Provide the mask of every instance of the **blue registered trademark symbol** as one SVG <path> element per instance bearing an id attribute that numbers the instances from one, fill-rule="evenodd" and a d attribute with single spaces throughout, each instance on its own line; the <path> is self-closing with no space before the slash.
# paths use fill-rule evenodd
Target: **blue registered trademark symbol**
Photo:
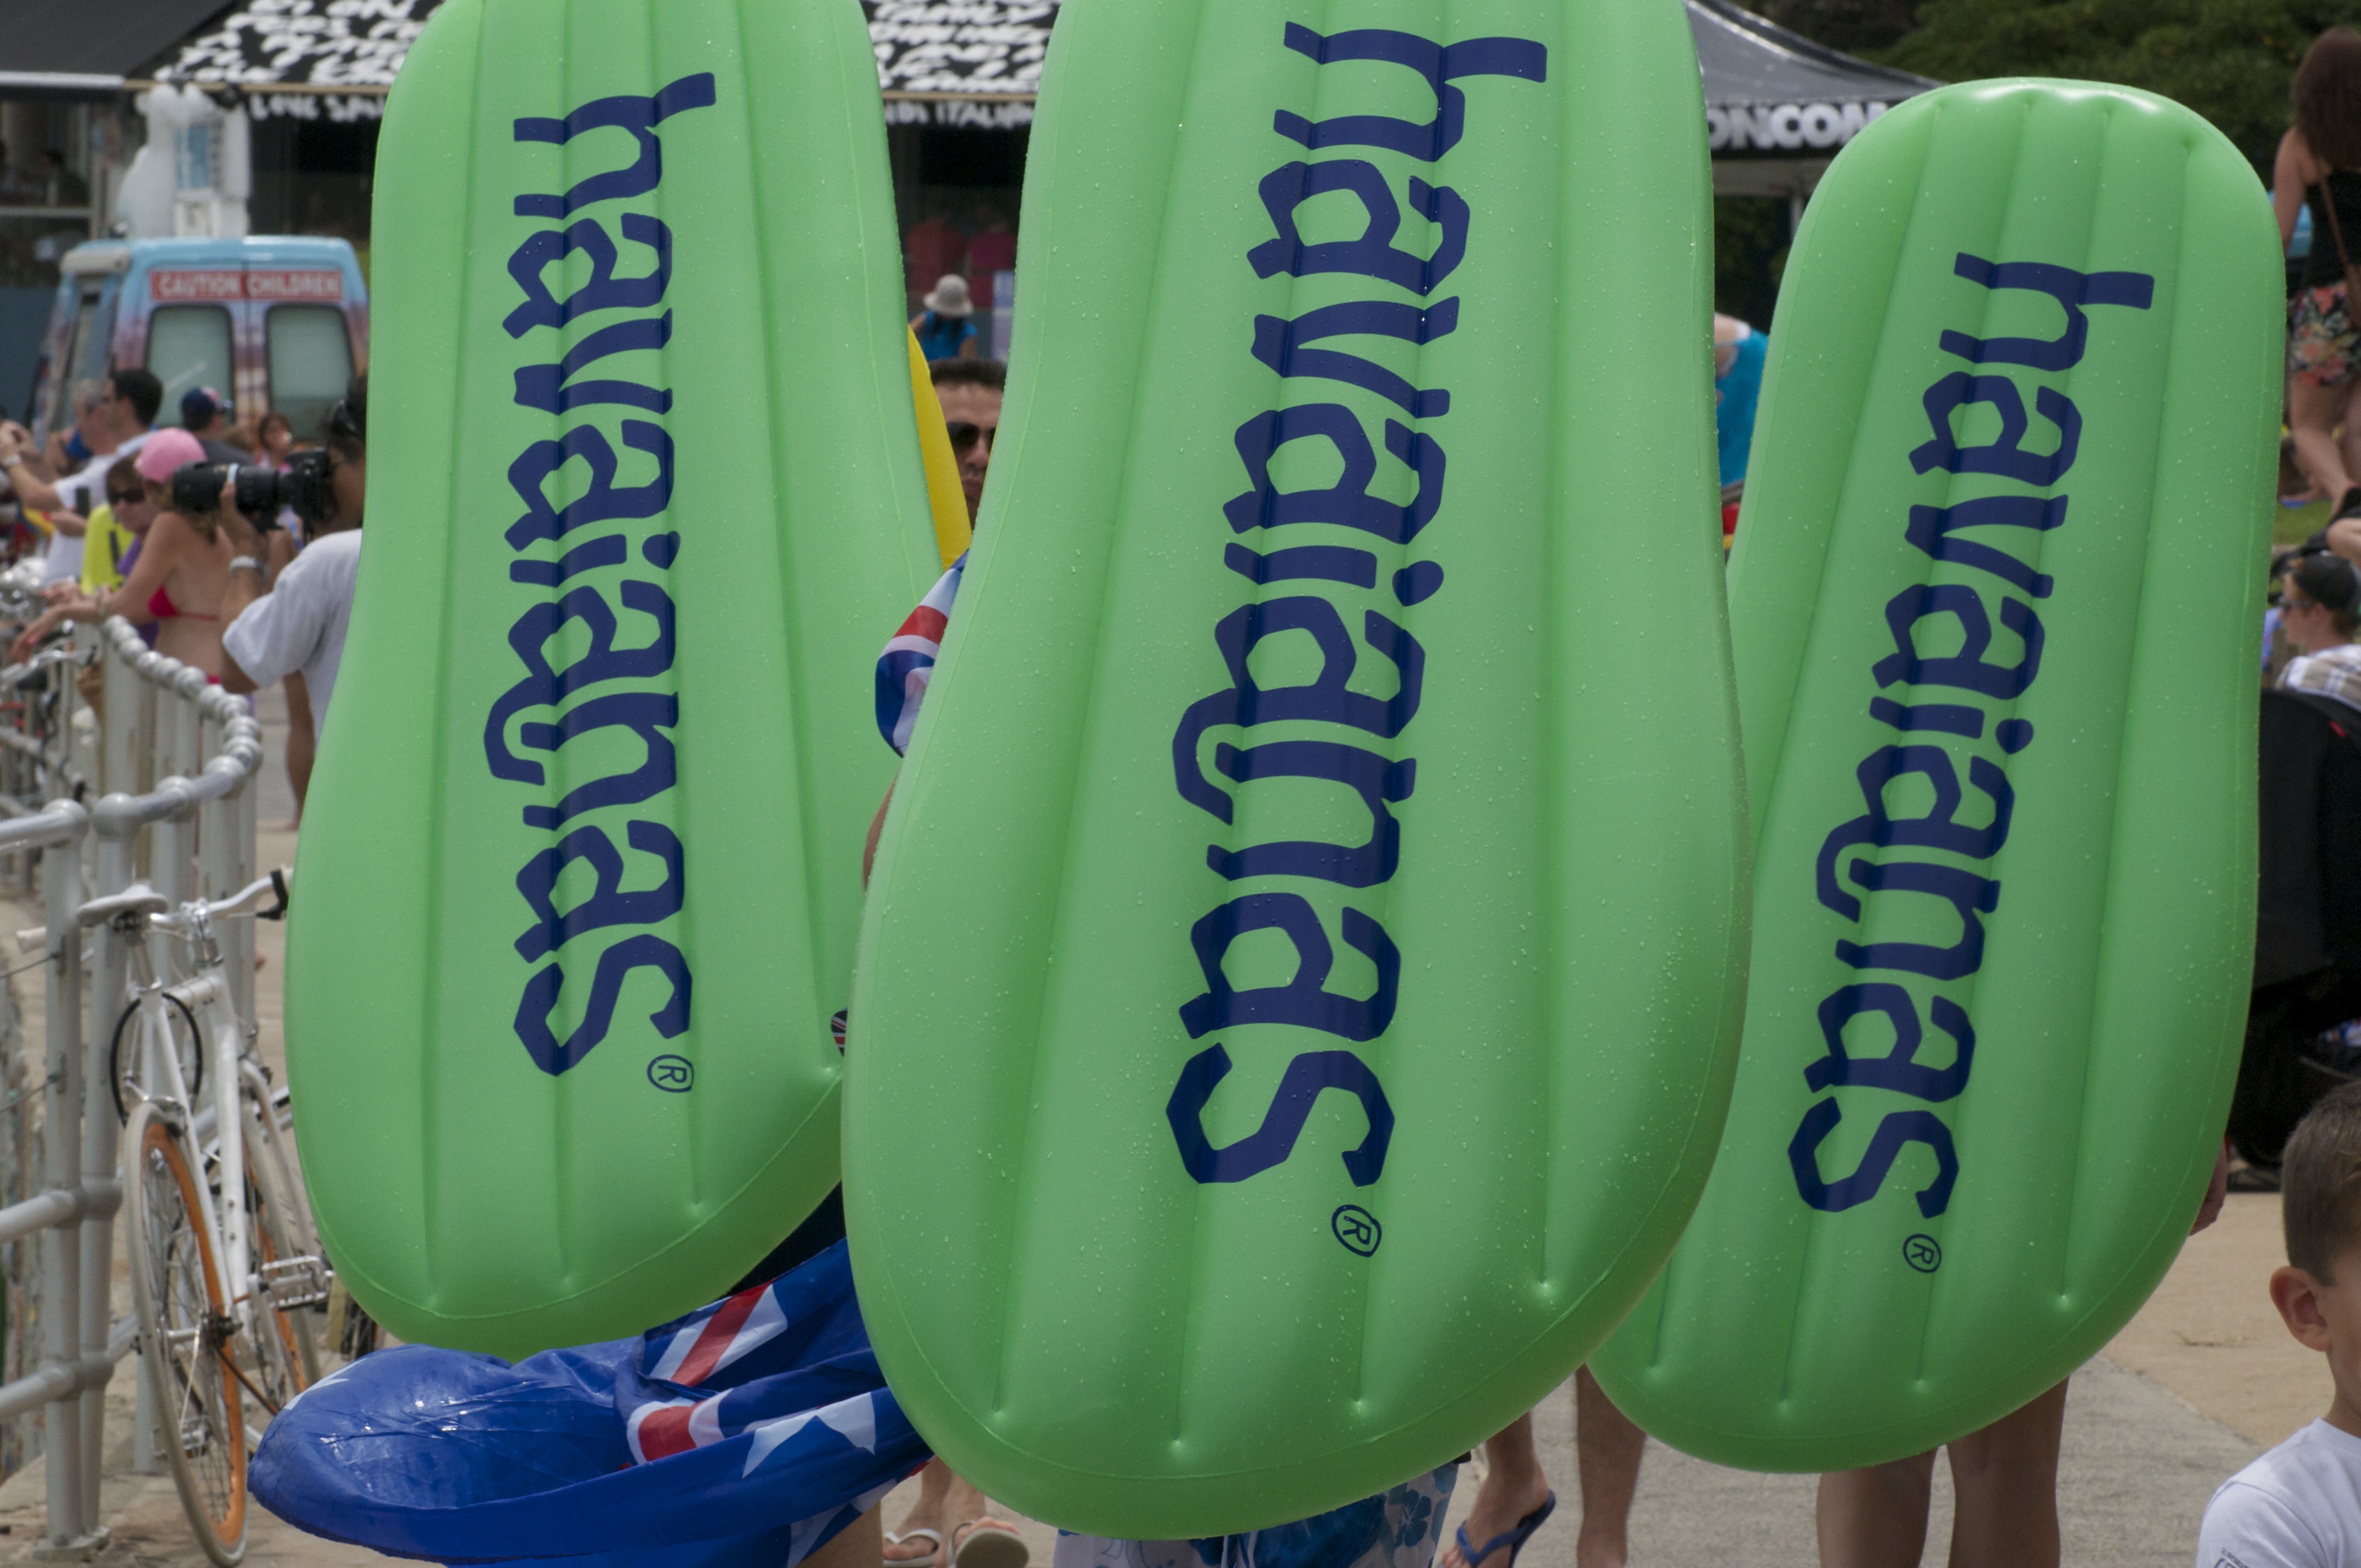
<path id="1" fill-rule="evenodd" d="M 1903 1245 L 1904 1256 L 1910 1266 L 1920 1273 L 1932 1273 L 1939 1268 L 1942 1259 L 1941 1248 L 1934 1237 L 1922 1234 L 1915 1234 L 1906 1238 Z"/>
<path id="2" fill-rule="evenodd" d="M 667 1054 L 656 1057 L 650 1063 L 647 1069 L 648 1080 L 653 1086 L 665 1092 L 675 1093 L 685 1092 L 692 1089 L 695 1074 L 693 1064 L 686 1058 L 677 1055 Z"/>
<path id="3" fill-rule="evenodd" d="M 1336 1208 L 1332 1216 L 1332 1231 L 1340 1244 L 1358 1255 L 1370 1256 L 1378 1249 L 1382 1235 L 1382 1228 L 1376 1217 L 1361 1207 L 1348 1204 Z"/>

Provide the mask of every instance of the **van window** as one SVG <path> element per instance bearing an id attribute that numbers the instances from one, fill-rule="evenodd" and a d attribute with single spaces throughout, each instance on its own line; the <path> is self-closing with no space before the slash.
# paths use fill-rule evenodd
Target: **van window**
<path id="1" fill-rule="evenodd" d="M 63 429 L 74 421 L 71 389 L 78 380 L 101 378 L 107 373 L 114 313 L 100 285 L 91 283 L 79 291 L 56 384 L 48 389 L 48 428 Z"/>
<path id="2" fill-rule="evenodd" d="M 163 384 L 163 400 L 156 422 L 159 426 L 181 424 L 180 401 L 187 390 L 206 386 L 229 394 L 234 383 L 231 316 L 225 308 L 209 305 L 158 306 L 151 313 L 146 367 Z"/>
<path id="3" fill-rule="evenodd" d="M 94 288 L 83 291 L 78 302 L 73 328 L 74 336 L 66 356 L 71 380 L 102 378 L 107 372 L 114 312 L 102 308 L 103 290 Z"/>
<path id="4" fill-rule="evenodd" d="M 344 312 L 335 306 L 283 304 L 271 307 L 267 319 L 269 407 L 287 417 L 298 441 L 316 438 L 324 416 L 344 397 L 354 368 Z"/>

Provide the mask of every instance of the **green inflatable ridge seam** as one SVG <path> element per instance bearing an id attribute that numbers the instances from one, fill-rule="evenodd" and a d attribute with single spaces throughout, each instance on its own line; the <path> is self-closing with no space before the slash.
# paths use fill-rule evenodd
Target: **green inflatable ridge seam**
<path id="1" fill-rule="evenodd" d="M 489 1324 L 512 1321 L 527 1313 L 540 1314 L 580 1300 L 585 1297 L 609 1288 L 637 1273 L 670 1260 L 677 1250 L 705 1234 L 701 1227 L 680 1236 L 658 1252 L 566 1294 L 531 1308 L 494 1313 L 453 1313 L 390 1288 L 367 1270 L 345 1261 L 336 1262 L 335 1271 L 340 1276 L 356 1276 L 368 1282 L 370 1290 L 438 1320 L 454 1324 Z M 791 1139 L 756 1174 L 714 1208 L 718 1213 L 751 1191 L 791 1148 Z M 341 1259 L 346 1255 L 336 1244 L 327 1221 L 316 1219 L 314 1227 L 321 1232 L 324 1245 L 331 1255 Z"/>

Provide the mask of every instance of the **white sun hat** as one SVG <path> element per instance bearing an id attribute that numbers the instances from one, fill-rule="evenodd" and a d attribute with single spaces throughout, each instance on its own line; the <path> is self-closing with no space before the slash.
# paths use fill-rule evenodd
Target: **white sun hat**
<path id="1" fill-rule="evenodd" d="M 949 317 L 962 317 L 972 314 L 973 309 L 967 282 L 962 276 L 952 274 L 941 277 L 932 291 L 922 301 L 926 308 L 939 315 Z"/>

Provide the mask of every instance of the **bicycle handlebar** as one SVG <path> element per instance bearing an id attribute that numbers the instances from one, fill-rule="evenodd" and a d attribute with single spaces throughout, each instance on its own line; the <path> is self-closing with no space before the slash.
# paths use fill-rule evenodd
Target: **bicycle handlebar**
<path id="1" fill-rule="evenodd" d="M 23 684 L 51 664 L 73 662 L 74 652 L 70 643 L 45 648 L 22 663 L 0 668 L 0 685 L 13 686 Z"/>
<path id="2" fill-rule="evenodd" d="M 285 868 L 277 868 L 225 899 L 214 901 L 192 901 L 171 915 L 159 915 L 152 917 L 156 926 L 177 930 L 188 925 L 190 915 L 199 912 L 208 920 L 251 913 L 258 919 L 282 919 L 291 902 Z M 275 895 L 275 903 L 269 909 L 248 911 L 247 906 L 259 899 L 266 892 Z"/>

